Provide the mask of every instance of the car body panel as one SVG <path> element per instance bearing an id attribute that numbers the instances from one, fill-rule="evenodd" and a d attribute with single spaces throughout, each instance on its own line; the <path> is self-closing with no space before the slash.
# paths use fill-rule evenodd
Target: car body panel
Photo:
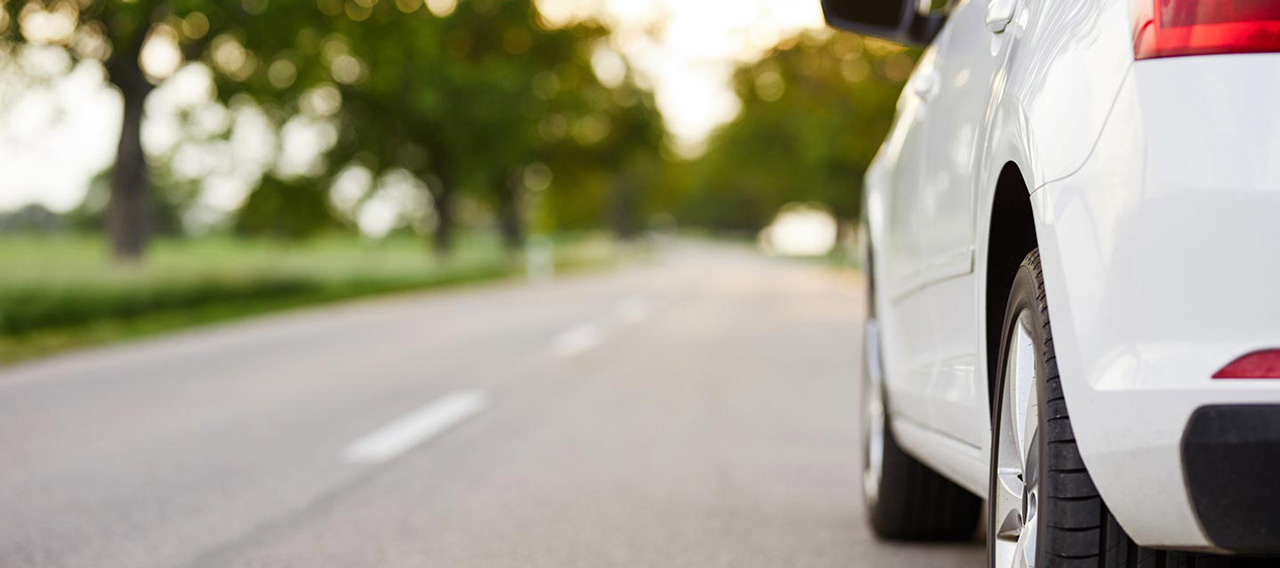
<path id="1" fill-rule="evenodd" d="M 993 34 L 969 32 L 985 29 L 986 3 L 965 1 L 954 9 L 941 35 L 937 38 L 938 56 L 931 83 L 933 89 L 926 107 L 928 142 L 925 146 L 926 169 L 917 200 L 911 206 L 921 220 L 916 263 L 929 282 L 915 292 L 930 308 L 934 331 L 924 357 L 928 370 L 926 383 L 931 394 L 926 424 L 975 449 L 980 449 L 989 429 L 983 411 L 987 406 L 985 389 L 980 384 L 976 357 L 970 340 L 978 330 L 970 309 L 975 288 L 974 269 L 975 211 L 978 194 L 975 172 L 987 133 L 987 120 L 973 120 L 988 115 L 993 91 L 998 85 L 997 77 L 1008 55 L 1008 41 L 992 42 Z"/>
<path id="2" fill-rule="evenodd" d="M 972 448 L 969 461 L 935 462 L 925 434 L 906 449 L 965 486 L 986 488 L 990 430 L 984 340 L 986 236 L 996 180 L 1006 162 L 1022 165 L 1028 187 L 1035 188 L 1048 176 L 1070 174 L 1087 158 L 1132 60 L 1126 0 L 1023 0 L 1006 30 L 998 35 L 985 29 L 986 3 L 972 0 L 958 3 L 934 45 L 926 51 L 899 101 L 899 117 L 866 179 L 868 229 L 877 262 L 877 312 L 884 323 L 885 364 L 895 420 L 910 421 L 948 448 L 957 441 Z M 933 98 L 920 97 L 920 84 L 937 83 Z M 926 127 L 930 142 L 919 143 L 917 132 Z M 1041 158 L 1036 148 L 1053 148 L 1051 155 Z"/>
<path id="3" fill-rule="evenodd" d="M 1212 375 L 1235 358 L 1257 349 L 1280 346 L 1280 304 L 1275 299 L 1280 270 L 1280 119 L 1273 97 L 1280 87 L 1280 55 L 1195 56 L 1135 63 L 1095 151 L 1079 172 L 1040 188 L 1034 195 L 1047 288 L 1064 391 L 1073 414 L 1078 445 L 1102 496 L 1135 541 L 1148 546 L 1208 546 L 1192 513 L 1182 473 L 1179 450 L 1183 430 L 1195 408 L 1209 404 L 1280 402 L 1280 384 L 1263 380 L 1213 380 Z"/>
<path id="4" fill-rule="evenodd" d="M 1020 0 L 1011 24 L 1000 34 L 983 26 L 987 3 L 972 0 L 960 3 L 904 91 L 895 128 L 866 175 L 866 219 L 892 424 L 905 450 L 978 495 L 986 493 L 990 452 L 986 307 L 989 230 L 997 183 L 1007 165 L 1016 165 L 1031 196 L 1063 386 L 1084 460 L 1111 511 L 1139 545 L 1209 549 L 1183 486 L 1178 445 L 1188 417 L 1199 405 L 1280 401 L 1280 386 L 1258 381 L 1213 381 L 1212 372 L 1250 350 L 1280 346 L 1280 303 L 1269 297 L 1280 277 L 1280 121 L 1273 98 L 1280 89 L 1280 55 L 1197 56 L 1134 62 L 1130 0 Z M 937 83 L 936 97 L 921 96 L 919 85 Z"/>

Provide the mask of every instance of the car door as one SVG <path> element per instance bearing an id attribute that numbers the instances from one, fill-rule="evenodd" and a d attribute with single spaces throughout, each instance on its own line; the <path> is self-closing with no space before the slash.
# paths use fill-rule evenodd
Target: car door
<path id="1" fill-rule="evenodd" d="M 977 281 L 975 275 L 976 207 L 982 143 L 994 85 L 1007 50 L 1003 39 L 990 31 L 987 22 L 989 10 L 1000 10 L 1011 1 L 963 0 L 953 7 L 937 46 L 938 54 L 925 96 L 929 109 L 924 147 L 925 172 L 917 196 L 916 211 L 922 231 L 918 239 L 918 279 L 924 301 L 930 306 L 932 343 L 923 358 L 929 370 L 927 421 L 933 428 L 980 448 L 989 436 L 985 379 L 978 371 L 983 321 L 976 307 Z"/>
<path id="2" fill-rule="evenodd" d="M 924 96 L 929 90 L 925 83 L 932 74 L 936 50 L 931 48 L 924 52 L 899 98 L 894 125 L 876 161 L 893 165 L 871 188 L 870 198 L 878 204 L 868 206 L 882 216 L 885 228 L 881 248 L 883 253 L 877 263 L 877 283 L 882 297 L 886 299 L 883 332 L 884 365 L 893 406 L 894 412 L 918 421 L 924 421 L 930 408 L 927 377 L 918 374 L 918 370 L 927 366 L 930 348 L 936 341 L 932 336 L 928 306 L 911 293 L 921 260 L 921 237 L 926 232 L 918 207 L 925 169 L 928 107 Z"/>

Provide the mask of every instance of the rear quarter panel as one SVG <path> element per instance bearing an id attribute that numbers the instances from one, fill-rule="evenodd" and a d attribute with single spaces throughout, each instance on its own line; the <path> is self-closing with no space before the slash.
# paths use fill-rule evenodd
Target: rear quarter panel
<path id="1" fill-rule="evenodd" d="M 980 381 L 988 377 L 984 328 L 987 250 L 991 207 L 999 174 L 1007 163 L 1017 164 L 1030 191 L 1080 170 L 1095 145 L 1133 61 L 1129 0 L 1022 0 L 1011 26 L 999 35 L 984 29 L 950 30 L 954 33 L 984 34 L 991 41 L 981 46 L 1005 57 L 1003 65 L 987 85 L 974 85 L 992 92 L 986 111 L 973 117 L 982 135 L 974 139 L 973 185 L 956 189 L 973 192 L 975 207 L 968 222 L 973 224 L 975 260 L 972 277 L 972 303 L 962 310 L 973 324 L 959 327 L 975 330 L 968 341 L 979 364 L 975 372 Z M 914 334 L 928 334 L 939 326 L 930 311 L 892 309 L 891 301 L 901 293 L 881 268 L 896 265 L 893 247 L 885 244 L 894 219 L 902 216 L 890 208 L 909 206 L 892 200 L 901 149 L 892 133 L 870 168 L 865 181 L 868 231 L 876 265 L 877 309 L 886 337 L 910 337 Z M 981 450 L 966 457 L 957 457 L 955 441 L 927 430 L 904 441 L 906 449 L 952 479 L 981 494 L 986 486 L 990 436 L 978 441 Z M 886 383 L 893 398 L 895 373 L 912 366 L 893 350 L 885 349 Z M 906 400 L 920 394 L 899 392 Z M 990 420 L 986 415 L 963 419 Z M 966 54 L 944 54 L 949 57 L 962 57 Z M 1046 265 L 1056 261 L 1047 256 Z"/>

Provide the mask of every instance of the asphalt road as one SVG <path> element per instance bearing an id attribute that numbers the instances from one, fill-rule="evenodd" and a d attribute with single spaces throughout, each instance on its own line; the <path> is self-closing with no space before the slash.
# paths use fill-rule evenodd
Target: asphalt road
<path id="1" fill-rule="evenodd" d="M 685 246 L 652 263 L 534 286 L 510 283 L 439 293 L 404 295 L 260 318 L 0 370 L 0 566 L 11 567 L 605 567 L 816 567 L 981 566 L 982 545 L 890 545 L 876 541 L 865 528 L 858 488 L 856 372 L 859 354 L 860 279 L 847 272 L 810 264 L 766 260 L 740 250 Z"/>

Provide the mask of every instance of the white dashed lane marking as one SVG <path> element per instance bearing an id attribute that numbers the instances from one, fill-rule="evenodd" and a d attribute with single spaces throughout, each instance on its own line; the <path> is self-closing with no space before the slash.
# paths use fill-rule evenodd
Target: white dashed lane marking
<path id="1" fill-rule="evenodd" d="M 489 404 L 488 395 L 479 391 L 458 391 L 440 398 L 355 441 L 344 450 L 343 455 L 347 461 L 357 463 L 375 463 L 389 460 L 426 441 L 484 410 Z"/>

